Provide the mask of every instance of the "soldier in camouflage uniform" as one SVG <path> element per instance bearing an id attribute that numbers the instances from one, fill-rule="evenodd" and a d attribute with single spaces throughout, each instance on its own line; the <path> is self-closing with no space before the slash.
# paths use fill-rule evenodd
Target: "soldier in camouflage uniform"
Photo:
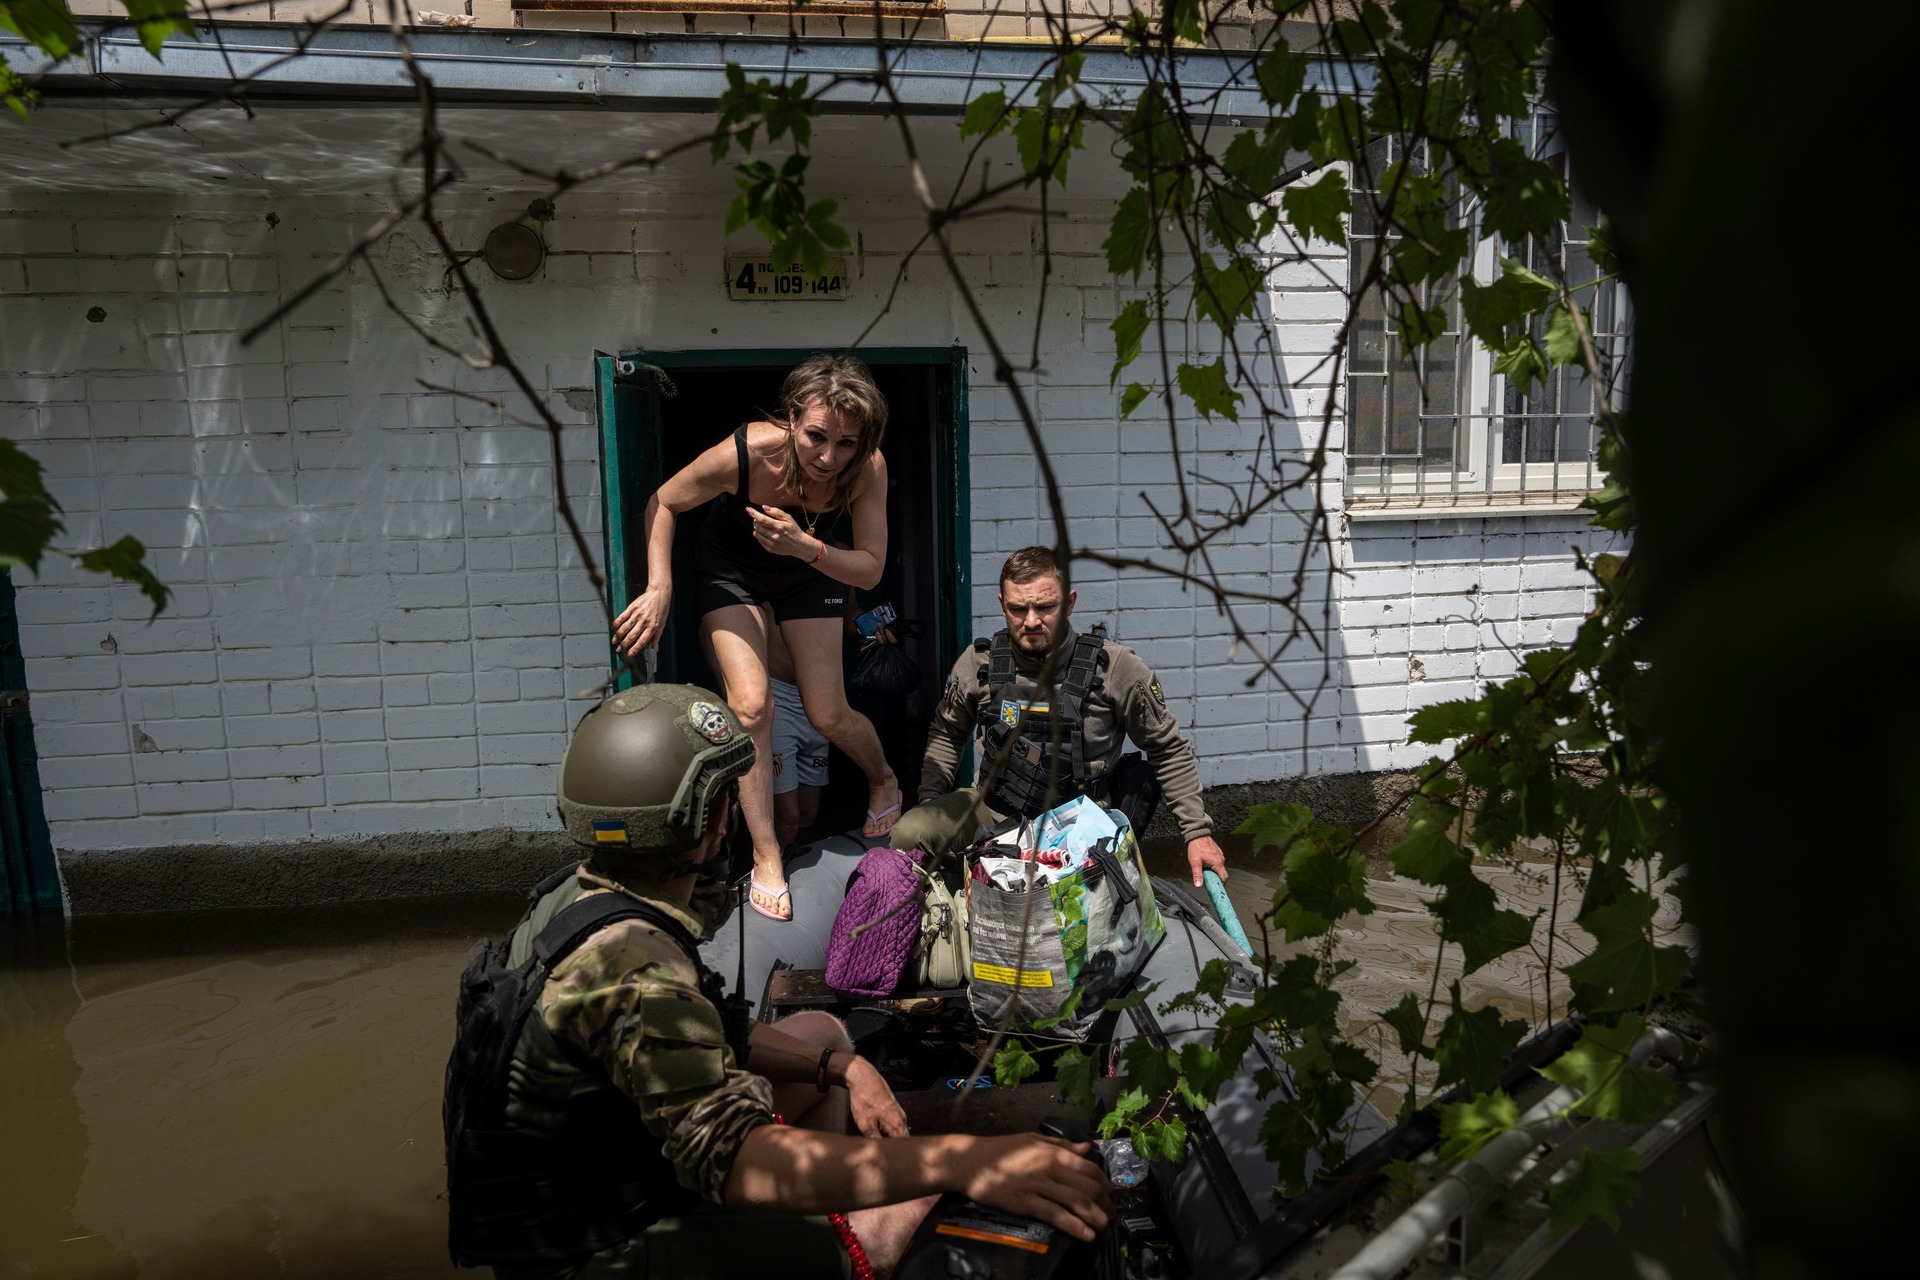
<path id="1" fill-rule="evenodd" d="M 986 787 L 986 808 L 993 822 L 1019 811 L 1030 817 L 1078 793 L 1097 794 L 1130 739 L 1146 751 L 1150 768 L 1186 842 L 1193 883 L 1199 887 L 1206 867 L 1227 878 L 1225 861 L 1201 799 L 1201 787 L 1193 751 L 1168 707 L 1158 678 L 1129 647 L 1075 634 L 1068 621 L 1076 601 L 1048 548 L 1034 545 L 1012 553 L 1001 570 L 1000 597 L 1007 628 L 960 654 L 936 710 L 925 751 L 918 797 L 923 805 L 952 790 L 963 747 L 976 731 L 983 731 L 982 769 L 995 760 L 1004 736 L 1014 738 L 1004 770 Z M 1038 672 L 1057 637 L 1062 649 L 1049 697 L 1038 697 Z M 894 847 L 911 847 L 922 836 L 921 823 L 938 824 L 931 814 L 921 820 L 903 819 L 893 834 Z M 929 829 L 924 838 L 947 843 Z"/>
<path id="2" fill-rule="evenodd" d="M 601 895 L 626 895 L 657 915 L 615 920 L 556 958 L 518 1040 L 507 1076 L 508 1159 L 476 1176 L 487 1189 L 491 1255 L 461 1260 L 491 1263 L 501 1280 L 599 1280 L 603 1277 L 846 1276 L 862 1252 L 883 1274 L 895 1264 L 935 1195 L 951 1189 L 1046 1221 L 1085 1240 L 1106 1222 L 1106 1184 L 1085 1147 L 1047 1138 L 907 1137 L 904 1115 L 877 1069 L 853 1054 L 843 1026 L 826 1014 L 797 1015 L 774 1027 L 754 1022 L 740 1063 L 714 1003 L 716 987 L 691 948 L 728 918 L 736 900 L 724 882 L 727 843 L 739 820 L 733 791 L 752 761 L 753 743 L 717 696 L 691 687 L 654 685 L 627 690 L 584 718 L 562 766 L 559 791 L 567 831 L 594 852 L 578 871 L 541 898 L 512 937 L 510 965 L 536 956 L 535 938 L 573 904 Z M 456 1184 L 453 1209 L 456 1242 L 479 1197 Z M 517 1235 L 499 1222 L 531 1223 Z"/>

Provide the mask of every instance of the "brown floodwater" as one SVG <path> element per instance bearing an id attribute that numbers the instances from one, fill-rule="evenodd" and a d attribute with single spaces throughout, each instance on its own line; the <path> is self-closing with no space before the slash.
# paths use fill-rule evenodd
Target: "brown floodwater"
<path id="1" fill-rule="evenodd" d="M 464 896 L 297 911 L 186 913 L 79 919 L 62 928 L 0 929 L 0 1276 L 161 1280 L 447 1276 L 439 1085 L 451 1039 L 453 988 L 471 938 L 498 933 L 518 916 L 518 895 Z M 1420 905 L 1430 891 L 1378 869 L 1370 891 L 1380 909 L 1340 927 L 1341 951 L 1360 963 L 1342 979 L 1349 1037 L 1378 1049 L 1387 1073 L 1374 1093 L 1391 1112 L 1406 1069 L 1373 1015 L 1411 988 L 1424 994 L 1433 980 L 1438 942 Z M 1544 988 L 1538 960 L 1522 951 L 1465 979 L 1462 993 L 1538 1026 L 1565 991 Z M 1256 916 L 1270 902 L 1278 864 L 1229 837 L 1230 895 L 1257 942 Z M 1552 900 L 1551 860 L 1481 868 L 1509 906 L 1530 913 Z M 1147 857 L 1156 874 L 1184 874 L 1178 843 L 1153 842 Z M 1441 997 L 1458 967 L 1457 947 L 1440 960 Z M 1562 912 L 1577 906 L 1579 888 L 1563 876 Z"/>

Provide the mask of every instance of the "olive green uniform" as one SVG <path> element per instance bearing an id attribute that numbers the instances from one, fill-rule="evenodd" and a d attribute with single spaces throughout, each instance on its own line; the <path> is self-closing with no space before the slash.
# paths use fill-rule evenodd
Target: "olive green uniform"
<path id="1" fill-rule="evenodd" d="M 718 1010 L 701 995 L 698 970 L 669 934 L 642 919 L 628 918 L 599 929 L 555 966 L 541 993 L 539 1012 L 544 1026 L 561 1048 L 605 1077 L 634 1104 L 682 1186 L 699 1196 L 703 1208 L 656 1223 L 628 1242 L 561 1271 L 496 1268 L 505 1277 L 540 1275 L 585 1280 L 607 1277 L 721 1277 L 729 1274 L 844 1275 L 847 1257 L 826 1219 L 764 1210 L 724 1209 L 725 1182 L 745 1140 L 755 1128 L 775 1122 L 770 1082 L 736 1065 Z M 550 895 L 514 938 L 512 963 L 524 962 L 541 927 L 570 902 L 591 893 L 622 892 L 642 897 L 680 922 L 698 938 L 725 908 L 696 900 L 686 908 L 646 891 L 648 884 L 629 875 L 622 883 L 603 878 L 582 865 L 572 891 Z"/>
<path id="2" fill-rule="evenodd" d="M 1104 644 L 1106 667 L 1100 687 L 1090 690 L 1082 708 L 1082 731 L 1091 778 L 1098 779 L 1119 759 L 1129 738 L 1146 753 L 1183 840 L 1191 841 L 1212 832 L 1212 822 L 1204 809 L 1195 755 L 1166 703 L 1159 681 L 1134 650 L 1109 640 Z M 986 679 L 984 655 L 971 646 L 957 660 L 934 715 L 923 762 L 918 798 L 922 804 L 953 789 L 962 749 L 980 725 L 1001 718 L 1006 709 L 989 705 L 994 697 Z M 1044 654 L 1029 654 L 1014 645 L 1016 678 L 1009 701 L 1032 701 Z M 1061 643 L 1070 648 L 1075 637 L 1070 628 Z"/>

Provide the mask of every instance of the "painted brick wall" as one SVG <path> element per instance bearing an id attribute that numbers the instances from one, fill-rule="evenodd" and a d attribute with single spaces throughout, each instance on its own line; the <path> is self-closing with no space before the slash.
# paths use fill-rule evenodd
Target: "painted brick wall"
<path id="1" fill-rule="evenodd" d="M 552 827 L 551 772 L 607 656 L 602 612 L 556 515 L 547 441 L 506 376 L 430 350 L 382 303 L 374 272 L 419 325 L 462 343 L 460 312 L 416 229 L 404 228 L 352 272 L 250 344 L 239 334 L 303 285 L 383 210 L 349 199 L 210 200 L 0 194 L 0 428 L 42 460 L 68 520 L 71 547 L 138 535 L 177 596 L 153 624 L 138 593 L 74 571 L 59 557 L 16 577 L 49 818 L 61 849 L 340 838 L 414 831 Z M 1573 517 L 1361 524 L 1337 546 L 1337 578 L 1315 563 L 1305 591 L 1314 612 L 1336 623 L 1324 650 L 1296 641 L 1274 679 L 1246 685 L 1255 668 L 1211 604 L 1173 581 L 1089 566 L 1079 571 L 1080 622 L 1103 621 L 1154 664 L 1212 783 L 1407 765 L 1425 757 L 1403 746 L 1407 711 L 1511 672 L 1516 649 L 1566 638 L 1589 603 L 1569 553 L 1592 538 Z M 534 280 L 510 284 L 479 272 L 511 349 L 564 423 L 565 482 L 598 553 L 600 516 L 590 357 L 595 348 L 837 346 L 859 333 L 917 233 L 906 208 L 876 199 L 842 205 L 859 238 L 857 302 L 729 304 L 722 288 L 721 198 L 568 200 L 545 232 L 552 255 Z M 1108 385 L 1111 319 L 1124 299 L 1100 253 L 1106 208 L 1090 206 L 1058 228 L 1034 397 L 1080 543 L 1149 556 L 1159 543 L 1148 500 L 1169 511 L 1179 503 L 1164 419 L 1119 422 Z M 995 625 L 993 586 L 1007 551 L 1051 535 L 1024 433 L 950 284 L 931 258 L 911 266 L 907 294 L 876 339 L 895 346 L 966 344 L 972 363 L 973 608 L 982 632 Z M 966 224 L 958 244 L 987 314 L 1019 351 L 1031 346 L 1037 270 L 1025 222 Z M 1327 349 L 1339 303 L 1325 278 L 1304 269 L 1278 277 L 1270 328 L 1285 378 L 1300 377 Z M 1292 576 L 1305 534 L 1297 516 L 1260 514 L 1215 555 L 1227 585 L 1263 591 Z M 1231 479 L 1258 441 L 1250 428 L 1182 421 L 1177 428 L 1190 473 Z M 461 209 L 455 238 L 472 244 L 519 207 L 505 200 Z M 1325 392 L 1272 388 L 1314 435 Z M 1286 625 L 1280 609 L 1244 610 L 1249 629 Z"/>

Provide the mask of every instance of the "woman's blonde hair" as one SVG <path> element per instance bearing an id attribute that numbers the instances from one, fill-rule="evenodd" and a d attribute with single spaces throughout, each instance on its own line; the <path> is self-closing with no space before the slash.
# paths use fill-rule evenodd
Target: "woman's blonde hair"
<path id="1" fill-rule="evenodd" d="M 888 419 L 888 405 L 866 364 L 853 356 L 821 354 L 812 356 L 789 372 L 780 393 L 788 427 L 793 428 L 808 407 L 817 403 L 853 419 L 859 427 L 855 456 L 836 478 L 829 508 L 842 513 L 850 504 L 853 490 L 868 460 L 882 446 Z M 785 460 L 787 481 L 798 492 L 801 469 L 795 439 L 789 431 Z"/>

